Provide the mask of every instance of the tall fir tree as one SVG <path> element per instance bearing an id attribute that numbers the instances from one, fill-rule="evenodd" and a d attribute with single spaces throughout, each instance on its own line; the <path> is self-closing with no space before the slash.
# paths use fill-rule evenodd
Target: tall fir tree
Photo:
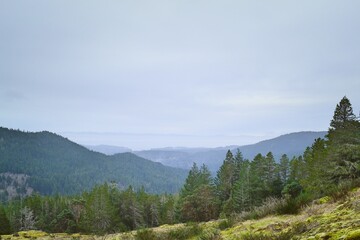
<path id="1" fill-rule="evenodd" d="M 190 170 L 184 186 L 179 195 L 179 199 L 177 205 L 178 218 L 182 221 L 207 221 L 211 219 L 215 219 L 218 215 L 218 208 L 219 204 L 215 191 L 214 187 L 212 184 L 211 174 L 207 167 L 204 164 L 199 170 L 195 162 L 191 170 Z"/>
<path id="2" fill-rule="evenodd" d="M 250 172 L 250 162 L 247 160 L 243 160 L 240 167 L 239 177 L 234 186 L 233 195 L 235 206 L 234 208 L 235 212 L 240 212 L 249 210 L 251 206 L 251 193 Z"/>
<path id="3" fill-rule="evenodd" d="M 327 176 L 327 172 L 329 171 L 329 166 L 327 158 L 327 151 L 324 139 L 317 138 L 314 142 L 311 147 L 306 149 L 303 156 L 305 165 L 303 169 L 306 174 L 304 176 L 300 181 L 303 186 L 305 186 L 307 191 L 309 192 L 323 194 L 324 189 L 325 190 L 329 180 Z"/>
<path id="4" fill-rule="evenodd" d="M 0 235 L 10 234 L 11 232 L 11 228 L 9 220 L 6 215 L 4 207 L 0 204 Z"/>
<path id="5" fill-rule="evenodd" d="M 265 157 L 261 154 L 257 154 L 254 158 L 250 165 L 250 171 L 249 176 L 250 174 L 251 192 L 251 204 L 249 205 L 253 206 L 260 205 L 265 198 L 268 194 L 266 190 L 266 186 L 265 181 L 266 181 L 266 177 L 264 172 L 266 168 L 265 165 Z"/>
<path id="6" fill-rule="evenodd" d="M 344 96 L 341 100 L 336 106 L 333 117 L 330 124 L 330 129 L 332 129 L 337 130 L 342 128 L 346 128 L 348 123 L 353 121 L 356 120 L 356 116 L 353 112 L 352 106 L 349 99 L 345 96 Z"/>
<path id="7" fill-rule="evenodd" d="M 221 202 L 225 202 L 229 199 L 231 195 L 231 191 L 234 183 L 234 177 L 235 179 L 234 173 L 236 168 L 235 164 L 235 160 L 231 151 L 229 150 L 228 150 L 225 158 L 220 168 L 217 172 L 216 179 L 215 177 L 215 182 L 217 193 L 218 196 Z"/>
<path id="8" fill-rule="evenodd" d="M 281 182 L 284 184 L 282 185 L 286 185 L 289 179 L 290 171 L 290 161 L 287 155 L 285 154 L 283 154 L 280 159 L 279 167 L 279 171 Z"/>
<path id="9" fill-rule="evenodd" d="M 331 121 L 329 130 L 327 136 L 328 160 L 331 167 L 330 177 L 333 181 L 336 184 L 343 180 L 350 179 L 354 179 L 360 177 L 360 123 L 353 112 L 351 102 L 345 95 L 335 109 L 333 118 Z"/>

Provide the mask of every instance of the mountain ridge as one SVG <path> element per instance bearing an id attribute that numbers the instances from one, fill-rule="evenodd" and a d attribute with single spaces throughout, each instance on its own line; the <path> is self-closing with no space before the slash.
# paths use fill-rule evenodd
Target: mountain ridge
<path id="1" fill-rule="evenodd" d="M 173 151 L 167 150 L 154 150 L 134 151 L 135 154 L 144 158 L 163 163 L 164 165 L 187 169 L 190 169 L 194 161 L 197 165 L 206 164 L 212 172 L 216 172 L 222 163 L 228 149 L 235 153 L 239 149 L 245 158 L 251 160 L 259 153 L 264 155 L 271 151 L 273 154 L 276 160 L 279 160 L 282 154 L 286 154 L 290 157 L 301 155 L 304 151 L 306 147 L 311 146 L 316 138 L 324 138 L 327 132 L 323 131 L 303 131 L 301 132 L 289 133 L 270 139 L 264 140 L 254 144 L 239 146 L 234 145 L 228 146 L 233 148 L 222 147 L 212 148 L 194 148 L 198 151 L 182 151 L 178 149 Z"/>
<path id="2" fill-rule="evenodd" d="M 186 170 L 169 167 L 162 164 L 153 162 L 130 153 L 122 153 L 109 156 L 88 149 L 59 135 L 47 131 L 35 132 L 26 132 L 0 127 L 0 173 L 4 173 L 25 174 L 30 176 L 28 183 L 35 191 L 44 194 L 71 194 L 78 193 L 91 188 L 97 184 L 101 184 L 105 182 L 114 182 L 121 188 L 125 188 L 131 185 L 136 188 L 144 187 L 146 191 L 154 193 L 168 192 L 173 193 L 178 191 L 182 185 L 187 173 Z M 4 199 L 6 194 L 4 191 L 0 191 L 0 198 Z"/>

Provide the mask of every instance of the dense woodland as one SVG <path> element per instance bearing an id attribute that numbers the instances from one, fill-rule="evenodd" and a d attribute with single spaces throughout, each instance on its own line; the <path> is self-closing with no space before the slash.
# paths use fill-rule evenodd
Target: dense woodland
<path id="1" fill-rule="evenodd" d="M 113 182 L 123 189 L 131 184 L 134 188 L 139 189 L 143 186 L 147 192 L 154 193 L 161 193 L 165 192 L 172 193 L 178 192 L 182 185 L 187 173 L 186 170 L 167 167 L 142 158 L 130 153 L 124 153 L 107 156 L 103 154 L 91 151 L 58 135 L 48 132 L 29 133 L 0 127 L 0 173 L 12 173 L 23 174 L 31 176 L 26 183 L 42 195 L 60 194 L 63 195 L 78 194 L 86 190 L 89 190 L 97 184 L 102 184 L 105 182 Z M 7 198 L 6 192 L 0 192 L 0 201 Z M 18 192 L 23 193 L 23 186 L 19 186 Z"/>
<path id="2" fill-rule="evenodd" d="M 240 151 L 233 155 L 229 150 L 214 179 L 206 166 L 193 165 L 180 192 L 176 195 L 169 195 L 165 194 L 157 195 L 147 193 L 144 189 L 135 190 L 131 187 L 125 190 L 119 190 L 116 184 L 107 183 L 103 185 L 99 185 L 91 190 L 75 196 L 42 196 L 36 195 L 8 202 L 0 207 L 0 234 L 29 229 L 39 229 L 49 232 L 63 232 L 106 233 L 136 229 L 180 222 L 197 222 L 220 218 L 228 218 L 251 211 L 270 199 L 277 198 L 287 202 L 281 213 L 293 214 L 304 204 L 316 198 L 338 192 L 345 186 L 353 186 L 357 184 L 360 176 L 360 121 L 353 112 L 350 102 L 345 96 L 336 107 L 326 139 L 316 139 L 311 147 L 306 148 L 303 155 L 290 159 L 284 154 L 277 164 L 271 151 L 265 155 L 258 154 L 252 161 L 244 159 Z"/>

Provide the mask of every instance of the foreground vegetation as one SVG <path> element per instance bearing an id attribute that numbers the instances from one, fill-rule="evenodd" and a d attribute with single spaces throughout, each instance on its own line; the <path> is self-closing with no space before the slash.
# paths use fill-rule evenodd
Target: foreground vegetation
<path id="1" fill-rule="evenodd" d="M 195 163 L 190 171 L 183 187 L 178 195 L 154 195 L 146 193 L 144 189 L 135 192 L 131 187 L 121 192 L 114 184 L 107 184 L 96 187 L 92 190 L 77 196 L 67 197 L 62 196 L 46 197 L 35 195 L 27 198 L 9 202 L 0 208 L 0 230 L 2 234 L 32 229 L 40 229 L 50 233 L 60 232 L 94 234 L 112 234 L 105 237 L 121 239 L 281 239 L 357 239 L 360 221 L 359 190 L 350 190 L 360 186 L 360 123 L 354 114 L 349 100 L 345 96 L 336 107 L 326 139 L 316 139 L 313 145 L 305 150 L 303 155 L 289 160 L 285 154 L 277 164 L 271 152 L 264 156 L 259 154 L 251 161 L 243 159 L 241 152 L 237 152 L 234 157 L 230 150 L 214 179 L 205 165 L 198 167 Z M 45 239 L 56 236 L 45 234 Z M 40 232 L 31 232 L 35 234 L 44 234 Z M 127 232 L 122 234 L 114 234 L 117 232 Z M 18 236 L 3 236 L 9 238 Z M 151 229 L 145 229 L 150 227 L 158 227 Z M 73 235 L 64 235 L 69 238 Z M 191 224 L 184 222 L 196 222 Z"/>
<path id="2" fill-rule="evenodd" d="M 133 240 L 153 240 L 188 239 L 211 240 L 236 240 L 240 239 L 249 240 L 300 239 L 326 239 L 335 240 L 342 239 L 346 240 L 355 239 L 360 239 L 360 189 L 355 189 L 351 190 L 344 188 L 341 195 L 336 195 L 324 197 L 315 201 L 303 207 L 299 213 L 295 215 L 280 215 L 274 214 L 277 210 L 279 202 L 262 206 L 261 210 L 264 217 L 254 220 L 241 220 L 241 216 L 233 216 L 232 218 L 206 222 L 202 223 L 194 223 L 167 225 L 163 225 L 159 227 L 115 234 L 110 234 L 102 236 L 75 234 L 51 234 L 39 231 L 24 231 L 11 235 L 2 235 L 0 239 L 15 240 L 34 238 L 47 240 L 54 239 L 71 239 L 96 240 L 100 239 Z M 274 213 L 267 215 L 270 212 Z"/>

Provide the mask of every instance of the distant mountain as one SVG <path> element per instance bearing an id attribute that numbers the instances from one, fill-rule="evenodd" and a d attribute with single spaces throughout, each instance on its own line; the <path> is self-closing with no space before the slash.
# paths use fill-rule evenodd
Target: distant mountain
<path id="1" fill-rule="evenodd" d="M 186 169 L 190 169 L 194 161 L 199 165 L 206 164 L 211 171 L 217 171 L 221 164 L 220 164 L 224 158 L 227 151 L 227 149 L 203 149 L 201 150 L 192 152 L 175 150 L 177 151 L 159 150 L 152 150 L 138 151 L 134 152 L 134 154 L 153 161 L 162 163 L 163 164 L 169 166 Z"/>
<path id="2" fill-rule="evenodd" d="M 136 188 L 144 186 L 147 191 L 153 193 L 159 193 L 164 192 L 173 193 L 178 191 L 182 185 L 187 175 L 187 171 L 170 167 L 141 158 L 131 153 L 122 153 L 109 156 L 89 150 L 56 134 L 44 131 L 35 133 L 18 131 L 0 127 L 0 174 L 3 173 L 8 173 L 15 177 L 20 176 L 26 176 L 26 189 L 30 188 L 42 194 L 52 194 L 56 193 L 65 194 L 71 194 L 78 193 L 91 188 L 96 184 L 100 184 L 111 181 L 115 183 L 120 187 L 125 188 L 131 185 Z M 7 182 L 0 182 L 0 197 L 7 194 L 5 188 Z M 25 186 L 18 186 L 20 192 L 25 192 L 19 188 L 25 188 Z M 3 174 L 0 180 L 5 178 Z M 9 180 L 9 184 L 14 181 Z"/>
<path id="3" fill-rule="evenodd" d="M 277 160 L 281 157 L 282 154 L 286 154 L 290 157 L 301 155 L 307 146 L 311 146 L 316 138 L 323 138 L 327 132 L 323 132 L 302 132 L 286 134 L 269 140 L 262 141 L 258 143 L 244 146 L 237 146 L 235 145 L 226 147 L 212 148 L 169 148 L 155 149 L 133 152 L 137 155 L 154 161 L 163 163 L 164 165 L 187 169 L 191 168 L 193 161 L 200 165 L 205 163 L 213 173 L 219 169 L 228 149 L 235 153 L 238 148 L 240 150 L 245 158 L 252 160 L 256 154 L 260 153 L 264 155 L 271 151 Z"/>
<path id="4" fill-rule="evenodd" d="M 104 145 L 83 145 L 90 150 L 94 151 L 108 155 L 113 155 L 119 153 L 133 152 L 132 151 L 132 149 L 125 147 L 118 146 Z"/>
<path id="5" fill-rule="evenodd" d="M 279 159 L 282 154 L 286 154 L 290 157 L 295 156 L 302 155 L 304 151 L 307 147 L 312 145 L 315 139 L 320 138 L 324 138 L 327 133 L 325 130 L 320 132 L 300 132 L 287 134 L 271 139 L 262 141 L 258 143 L 250 145 L 241 146 L 239 149 L 243 154 L 247 158 L 251 159 L 255 157 L 257 153 L 266 154 L 270 151 L 274 154 L 275 158 Z"/>

